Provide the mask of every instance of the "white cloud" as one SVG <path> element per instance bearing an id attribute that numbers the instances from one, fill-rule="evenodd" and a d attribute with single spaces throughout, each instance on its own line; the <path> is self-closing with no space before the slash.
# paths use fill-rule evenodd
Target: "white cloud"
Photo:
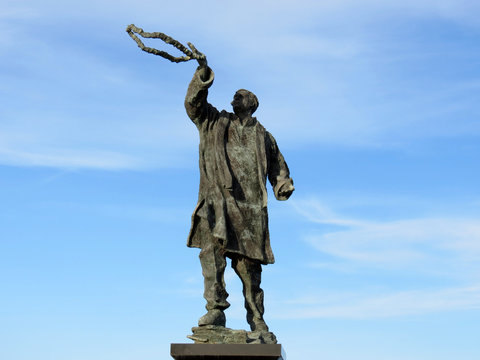
<path id="1" fill-rule="evenodd" d="M 194 66 L 165 64 L 158 58 L 158 72 L 147 74 L 142 67 L 153 58 L 140 52 L 124 32 L 125 25 L 133 22 L 149 31 L 164 31 L 182 41 L 192 41 L 207 54 L 218 71 L 215 89 L 222 89 L 222 102 L 214 104 L 220 107 L 236 88 L 254 86 L 261 92 L 261 121 L 278 136 L 296 144 L 304 141 L 349 146 L 393 146 L 404 139 L 471 134 L 479 134 L 478 125 L 467 116 L 458 117 L 473 106 L 467 95 L 479 89 L 459 86 L 456 93 L 447 93 L 441 88 L 430 91 L 421 90 L 402 96 L 385 94 L 381 86 L 362 83 L 364 77 L 371 79 L 378 75 L 375 69 L 358 64 L 385 54 L 384 47 L 373 36 L 381 26 L 372 20 L 385 20 L 392 16 L 440 18 L 469 23 L 478 5 L 465 1 L 343 1 L 335 2 L 299 1 L 293 7 L 290 1 L 240 2 L 208 1 L 204 3 L 188 1 L 181 4 L 147 1 L 133 3 L 126 1 L 41 2 L 24 1 L 21 6 L 14 1 L 3 4 L 0 25 L 3 34 L 0 54 L 6 70 L 0 73 L 0 90 L 7 104 L 0 111 L 0 134 L 10 139 L 1 146 L 0 163 L 64 167 L 127 168 L 171 166 L 179 161 L 184 162 L 185 155 L 172 160 L 167 151 L 173 147 L 175 153 L 192 152 L 196 145 L 195 130 L 186 133 L 181 125 L 168 123 L 168 119 L 175 118 L 188 122 L 182 108 L 183 93 Z M 133 64 L 125 60 L 126 48 L 139 55 Z M 180 77 L 170 76 L 177 71 L 189 76 Z M 345 70 L 362 75 L 353 79 Z M 450 81 L 444 88 L 452 89 Z M 157 154 L 155 159 L 145 154 Z M 231 26 L 240 22 L 243 27 Z"/>
<path id="2" fill-rule="evenodd" d="M 212 26 L 219 23 L 233 28 L 232 20 L 242 19 L 246 26 L 256 24 L 258 19 L 269 20 L 264 27 L 280 22 L 285 22 L 289 24 L 302 24 L 305 20 L 305 14 L 310 15 L 306 17 L 312 21 L 316 19 L 324 21 L 331 20 L 338 21 L 347 14 L 352 18 L 357 18 L 359 22 L 366 17 L 372 17 L 388 12 L 397 16 L 404 14 L 409 15 L 435 16 L 456 21 L 465 21 L 478 22 L 475 12 L 480 6 L 477 1 L 467 0 L 407 0 L 400 2 L 393 0 L 363 0 L 359 1 L 351 0 L 328 1 L 298 0 L 293 7 L 291 1 L 283 0 L 267 0 L 260 2 L 252 0 L 248 0 L 241 2 L 228 2 L 217 0 L 209 0 L 200 4 L 193 0 L 184 0 L 182 4 L 159 2 L 148 0 L 138 1 L 134 4 L 129 1 L 71 1 L 67 3 L 55 0 L 42 2 L 45 14 L 51 13 L 55 10 L 68 14 L 74 14 L 93 17 L 114 18 L 127 15 L 131 18 L 144 18 L 154 24 L 163 16 L 168 20 L 167 24 L 180 21 L 189 24 L 194 24 L 208 19 Z M 23 1 L 27 3 L 35 4 L 35 1 Z"/>
<path id="3" fill-rule="evenodd" d="M 87 168 L 107 170 L 116 170 L 137 168 L 141 168 L 146 166 L 145 162 L 141 159 L 137 159 L 126 154 L 117 153 L 100 150 L 96 151 L 92 150 L 89 151 L 83 150 L 74 151 L 66 149 L 60 149 L 45 151 L 28 152 L 22 151 L 16 151 L 4 148 L 0 148 L 0 162 L 4 164 L 20 166 L 39 166 L 65 168 Z"/>
<path id="4" fill-rule="evenodd" d="M 445 217 L 408 219 L 379 222 L 345 218 L 336 214 L 325 205 L 315 200 L 297 201 L 294 205 L 297 211 L 310 221 L 320 224 L 342 225 L 343 229 L 319 234 L 313 233 L 306 239 L 314 248 L 333 257 L 364 266 L 375 266 L 399 268 L 405 267 L 411 269 L 447 273 L 451 276 L 461 276 L 465 267 L 476 269 L 475 274 L 480 276 L 480 220 L 476 218 L 467 218 Z"/>
<path id="5" fill-rule="evenodd" d="M 39 15 L 38 11 L 34 9 L 35 8 L 31 6 L 19 5 L 15 3 L 9 5 L 5 4 L 2 4 L 0 15 L 0 21 L 10 20 L 29 19 L 38 17 Z"/>
<path id="6" fill-rule="evenodd" d="M 150 82 L 139 79 L 127 63 L 117 64 L 103 56 L 75 44 L 57 44 L 39 35 L 21 31 L 15 39 L 24 45 L 15 49 L 15 57 L 6 55 L 4 65 L 9 71 L 0 72 L 0 92 L 5 102 L 0 109 L 0 163 L 21 166 L 40 166 L 64 168 L 89 168 L 110 170 L 184 166 L 195 147 L 195 128 L 184 114 L 182 96 L 173 111 L 170 100 L 171 92 L 162 77 Z M 9 47 L 4 48 L 5 54 L 10 54 L 15 43 L 11 43 Z"/>
<path id="7" fill-rule="evenodd" d="M 465 287 L 421 290 L 371 294 L 347 293 L 330 293 L 312 297 L 293 299 L 284 304 L 275 303 L 276 308 L 274 316 L 278 318 L 291 319 L 336 318 L 364 319 L 406 316 L 451 311 L 464 311 L 480 309 L 480 284 Z"/>
<path id="8" fill-rule="evenodd" d="M 311 222 L 323 224 L 343 225 L 348 226 L 358 226 L 366 223 L 359 220 L 350 219 L 339 215 L 334 212 L 334 211 L 324 204 L 314 199 L 308 200 L 296 200 L 292 202 L 292 206 L 294 207 L 296 211 L 302 215 Z"/>
<path id="9" fill-rule="evenodd" d="M 400 220 L 369 221 L 341 216 L 317 199 L 295 201 L 294 209 L 307 220 L 316 225 L 305 239 L 313 248 L 319 251 L 319 260 L 305 266 L 310 272 L 327 271 L 331 274 L 363 276 L 372 279 L 367 287 L 348 286 L 349 290 L 339 291 L 337 285 L 335 290 L 325 287 L 320 291 L 313 283 L 303 296 L 275 303 L 277 317 L 288 318 L 383 318 L 452 311 L 466 311 L 480 308 L 480 220 L 476 218 L 461 218 L 449 216 L 430 218 L 426 217 Z M 372 271 L 379 276 L 372 278 Z"/>
<path id="10" fill-rule="evenodd" d="M 435 254 L 436 257 L 460 257 L 464 260 L 476 261 L 480 260 L 480 221 L 476 219 L 457 219 L 440 218 L 436 219 L 421 219 L 403 220 L 380 223 L 366 223 L 360 224 L 348 230 L 335 232 L 317 236 L 311 236 L 309 240 L 318 250 L 341 258 L 358 261 L 388 265 L 399 264 L 405 264 L 411 262 L 420 262 L 430 259 L 432 252 L 448 252 L 443 255 Z"/>

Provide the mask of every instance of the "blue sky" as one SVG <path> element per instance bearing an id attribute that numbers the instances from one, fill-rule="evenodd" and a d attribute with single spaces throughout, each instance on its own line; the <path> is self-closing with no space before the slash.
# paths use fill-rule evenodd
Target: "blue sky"
<path id="1" fill-rule="evenodd" d="M 184 43 L 190 41 L 206 55 L 217 77 L 208 98 L 215 107 L 229 109 L 234 91 L 243 87 L 256 93 L 261 103 L 256 116 L 276 138 L 294 177 L 296 191 L 288 202 L 277 202 L 269 191 L 270 232 L 277 263 L 264 267 L 263 283 L 266 299 L 266 320 L 284 346 L 289 359 L 475 359 L 480 358 L 480 192 L 479 187 L 480 3 L 474 1 L 428 0 L 409 1 L 202 1 L 1 1 L 0 6 L 0 284 L 0 358 L 7 360 L 168 359 L 170 343 L 187 342 L 185 337 L 205 310 L 198 251 L 185 246 L 198 188 L 198 135 L 183 109 L 183 97 L 196 65 L 192 62 L 177 64 L 140 51 L 124 31 L 131 22 L 149 31 L 162 31 Z M 231 269 L 226 274 L 231 307 L 227 312 L 227 327 L 246 328 L 240 284 Z M 146 41 L 151 46 L 172 51 L 159 41 Z"/>

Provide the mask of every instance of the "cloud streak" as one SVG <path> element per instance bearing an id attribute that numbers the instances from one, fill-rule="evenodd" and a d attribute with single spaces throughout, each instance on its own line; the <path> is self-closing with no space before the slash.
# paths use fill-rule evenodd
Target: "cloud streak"
<path id="1" fill-rule="evenodd" d="M 310 272 L 327 271 L 331 274 L 351 274 L 371 276 L 372 270 L 382 276 L 370 282 L 368 287 L 352 287 L 345 291 L 310 288 L 302 297 L 292 298 L 285 303 L 277 302 L 276 316 L 282 318 L 300 319 L 317 318 L 341 318 L 358 319 L 400 317 L 440 312 L 480 310 L 480 220 L 476 218 L 439 217 L 433 218 L 428 217 L 383 221 L 370 221 L 343 216 L 316 199 L 295 201 L 294 208 L 306 221 L 315 226 L 305 238 L 306 242 L 319 252 L 319 260 L 306 266 Z M 409 279 L 403 286 L 398 283 L 399 278 Z"/>
<path id="2" fill-rule="evenodd" d="M 480 266 L 477 265 L 480 259 L 480 220 L 476 218 L 464 218 L 446 217 L 405 219 L 380 222 L 376 221 L 367 221 L 340 216 L 323 204 L 316 200 L 296 202 L 294 206 L 298 213 L 304 216 L 308 221 L 319 224 L 341 225 L 343 229 L 318 234 L 314 232 L 306 238 L 307 242 L 320 252 L 347 261 L 370 266 L 395 267 L 413 267 L 426 269 L 434 265 L 440 271 L 459 275 L 466 266 L 472 266 L 480 276 Z"/>
<path id="3" fill-rule="evenodd" d="M 372 295 L 353 293 L 326 294 L 324 297 L 320 296 L 306 299 L 295 299 L 288 302 L 288 306 L 281 304 L 274 304 L 280 307 L 286 306 L 281 312 L 277 307 L 275 317 L 286 319 L 336 318 L 359 319 L 368 319 L 398 317 L 450 311 L 464 311 L 480 309 L 480 284 L 470 286 L 454 288 L 391 292 Z M 292 311 L 293 306 L 296 310 Z"/>
<path id="4" fill-rule="evenodd" d="M 124 32 L 125 25 L 134 21 L 148 31 L 165 31 L 183 41 L 192 41 L 208 56 L 218 75 L 210 100 L 220 108 L 226 108 L 234 91 L 240 87 L 251 88 L 262 98 L 258 117 L 283 143 L 365 147 L 392 147 L 420 139 L 480 134 L 480 129 L 476 123 L 476 95 L 480 88 L 465 83 L 464 79 L 450 79 L 439 84 L 428 70 L 433 63 L 446 69 L 464 68 L 469 56 L 465 47 L 453 48 L 429 39 L 436 34 L 399 33 L 395 26 L 434 20 L 451 22 L 455 26 L 475 26 L 477 5 L 467 1 L 423 1 L 419 2 L 351 1 L 334 2 L 299 1 L 294 8 L 288 1 L 244 2 L 236 3 L 213 1 L 201 4 L 187 0 L 188 12 L 173 3 L 92 1 L 62 3 L 57 1 L 42 2 L 24 1 L 22 7 L 10 2 L 3 5 L 0 26 L 2 33 L 0 88 L 5 104 L 0 110 L 0 134 L 14 135 L 1 145 L 0 163 L 27 166 L 79 167 L 112 169 L 137 168 L 145 163 L 150 167 L 174 167 L 167 150 L 175 146 L 175 151 L 193 153 L 195 130 L 187 133 L 168 121 L 173 118 L 189 122 L 183 112 L 182 97 L 194 67 L 167 64 L 139 51 Z M 409 70 L 416 65 L 428 80 L 419 82 L 417 73 Z M 244 24 L 241 31 L 231 23 L 238 20 Z M 96 152 L 101 161 L 94 161 L 89 154 Z M 149 153 L 157 153 L 156 159 L 149 158 Z M 93 21 L 99 26 L 85 26 Z M 20 135 L 25 138 L 12 143 Z"/>

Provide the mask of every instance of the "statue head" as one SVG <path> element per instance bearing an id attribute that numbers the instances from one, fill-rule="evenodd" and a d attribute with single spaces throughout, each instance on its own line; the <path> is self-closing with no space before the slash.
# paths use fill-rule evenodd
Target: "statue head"
<path id="1" fill-rule="evenodd" d="M 257 97 L 253 93 L 249 91 L 244 89 L 239 89 L 235 94 L 233 100 L 231 104 L 233 107 L 234 112 L 238 117 L 251 116 L 255 112 L 259 105 Z"/>

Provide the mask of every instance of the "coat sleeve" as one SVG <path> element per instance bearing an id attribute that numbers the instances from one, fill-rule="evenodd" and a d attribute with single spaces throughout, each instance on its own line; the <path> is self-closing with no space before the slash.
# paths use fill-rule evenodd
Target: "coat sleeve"
<path id="1" fill-rule="evenodd" d="M 199 128 L 205 120 L 217 118 L 219 113 L 217 109 L 207 102 L 208 89 L 212 84 L 214 80 L 214 73 L 209 67 L 207 71 L 208 79 L 203 80 L 202 76 L 206 70 L 198 67 L 189 85 L 185 100 L 185 105 L 186 111 L 189 117 Z"/>
<path id="2" fill-rule="evenodd" d="M 293 185 L 293 181 L 290 177 L 290 173 L 286 162 L 278 147 L 276 142 L 272 135 L 268 132 L 266 132 L 267 162 L 267 172 L 269 180 L 273 188 L 274 193 L 277 200 L 287 200 L 294 189 Z M 281 192 L 287 190 L 292 190 L 286 195 L 280 195 Z"/>

